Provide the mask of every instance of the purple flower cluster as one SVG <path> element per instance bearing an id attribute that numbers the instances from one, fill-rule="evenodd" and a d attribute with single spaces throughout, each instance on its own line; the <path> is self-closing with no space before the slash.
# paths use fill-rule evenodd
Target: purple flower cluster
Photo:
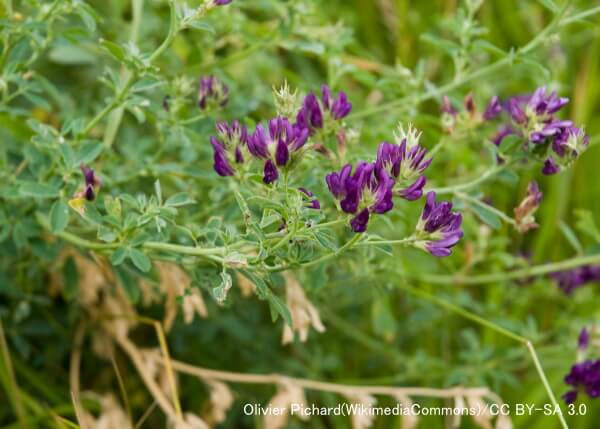
<path id="1" fill-rule="evenodd" d="M 492 142 L 499 146 L 508 135 L 515 135 L 525 139 L 525 147 L 537 153 L 543 153 L 543 164 L 542 173 L 546 175 L 555 174 L 571 163 L 586 149 L 589 142 L 589 138 L 582 129 L 574 126 L 572 121 L 559 119 L 555 115 L 569 102 L 568 98 L 557 97 L 556 92 L 549 92 L 543 86 L 530 95 L 511 97 L 502 104 L 496 95 L 490 101 L 483 115 L 483 119 L 492 120 L 498 117 L 504 109 L 507 113 L 511 123 L 502 124 L 496 134 L 492 138 Z"/>
<path id="2" fill-rule="evenodd" d="M 451 249 L 460 239 L 464 235 L 461 228 L 462 220 L 461 214 L 452 211 L 452 203 L 445 201 L 438 203 L 436 201 L 436 194 L 433 192 L 429 192 L 426 197 L 426 203 L 421 216 L 417 225 L 417 245 L 435 256 L 441 257 L 451 255 Z"/>
<path id="3" fill-rule="evenodd" d="M 347 164 L 338 172 L 332 172 L 326 176 L 326 181 L 330 191 L 339 202 L 339 207 L 346 213 L 356 215 L 349 221 L 354 232 L 365 232 L 371 213 L 384 214 L 393 208 L 393 192 L 394 180 L 382 169 L 378 169 L 376 163 L 368 163 L 364 161 L 359 161 L 352 175 L 352 164 Z"/>
<path id="4" fill-rule="evenodd" d="M 213 4 L 216 6 L 221 6 L 229 4 L 234 0 L 213 0 Z"/>
<path id="5" fill-rule="evenodd" d="M 574 290 L 588 283 L 596 282 L 600 282 L 600 265 L 588 265 L 565 271 L 556 272 L 551 274 L 552 278 L 557 281 L 559 287 L 564 293 L 568 295 L 572 294 Z"/>
<path id="6" fill-rule="evenodd" d="M 298 125 L 290 123 L 287 118 L 277 117 L 268 122 L 268 132 L 261 123 L 257 125 L 253 134 L 248 137 L 248 148 L 251 154 L 259 159 L 264 160 L 263 177 L 264 184 L 271 184 L 279 178 L 279 173 L 278 168 L 283 168 L 292 163 L 294 154 L 300 151 L 306 143 L 309 135 L 309 130 Z"/>
<path id="7" fill-rule="evenodd" d="M 296 117 L 296 122 L 298 126 L 309 130 L 312 135 L 315 129 L 320 129 L 324 127 L 325 123 L 323 116 L 324 112 L 328 112 L 331 119 L 335 121 L 341 120 L 349 114 L 352 108 L 352 104 L 348 100 L 346 95 L 343 91 L 339 92 L 337 96 L 333 97 L 330 88 L 326 85 L 322 85 L 321 90 L 321 96 L 320 101 L 315 94 L 311 92 L 304 98 L 302 105 Z"/>
<path id="8" fill-rule="evenodd" d="M 404 183 L 412 181 L 411 184 L 397 191 L 398 195 L 410 201 L 416 200 L 422 196 L 426 179 L 423 174 L 432 162 L 432 158 L 425 158 L 427 150 L 416 143 L 410 142 L 408 138 L 404 138 L 399 145 L 383 142 L 379 146 L 377 154 L 376 164 L 378 171 L 384 171 L 393 177 L 397 181 Z"/>
<path id="9" fill-rule="evenodd" d="M 586 393 L 590 398 L 595 398 L 600 397 L 600 359 L 595 361 L 587 360 L 577 363 L 571 367 L 570 373 L 566 375 L 564 380 L 566 384 L 574 388 L 567 392 L 562 396 L 566 403 L 570 404 L 576 401 L 579 392 L 582 391 Z"/>
<path id="10" fill-rule="evenodd" d="M 223 106 L 228 102 L 229 87 L 222 82 L 216 76 L 210 75 L 201 77 L 199 81 L 198 98 L 198 107 L 203 110 L 207 109 L 210 105 Z"/>
<path id="11" fill-rule="evenodd" d="M 426 180 L 423 173 L 431 163 L 432 159 L 426 157 L 426 149 L 418 145 L 418 135 L 413 129 L 409 129 L 409 133 L 403 136 L 399 144 L 383 142 L 379 145 L 376 160 L 372 163 L 359 160 L 352 175 L 352 164 L 347 164 L 338 172 L 333 172 L 326 176 L 326 181 L 330 191 L 339 203 L 339 207 L 346 213 L 355 215 L 350 222 L 352 229 L 356 232 L 365 232 L 371 213 L 382 214 L 387 212 L 393 208 L 393 196 L 397 195 L 407 200 L 412 201 L 421 197 Z"/>
<path id="12" fill-rule="evenodd" d="M 350 111 L 352 106 L 343 91 L 333 98 L 331 90 L 324 84 L 321 89 L 322 95 L 320 102 L 312 92 L 306 96 L 296 117 L 296 122 L 291 122 L 287 117 L 277 117 L 269 120 L 266 126 L 259 123 L 252 134 L 235 120 L 230 127 L 225 123 L 216 124 L 219 137 L 210 137 L 214 153 L 214 169 L 220 176 L 231 176 L 235 174 L 237 164 L 242 165 L 245 161 L 244 152 L 263 162 L 263 183 L 268 184 L 275 182 L 280 176 L 280 170 L 291 167 L 300 157 L 311 134 L 318 128 L 323 128 L 328 119 L 323 117 L 323 112 L 329 112 L 330 120 L 336 121 L 346 116 Z M 200 105 L 203 109 L 209 100 L 221 101 L 226 100 L 228 89 L 212 76 L 201 79 L 200 86 Z"/>

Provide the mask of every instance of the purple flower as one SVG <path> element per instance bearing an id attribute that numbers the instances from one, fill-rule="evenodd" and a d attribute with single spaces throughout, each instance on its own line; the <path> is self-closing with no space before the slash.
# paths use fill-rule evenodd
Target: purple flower
<path id="1" fill-rule="evenodd" d="M 223 122 L 217 122 L 216 127 L 218 137 L 210 136 L 210 142 L 213 148 L 213 166 L 216 172 L 221 176 L 233 176 L 235 171 L 232 164 L 242 164 L 244 161 L 244 152 L 247 152 L 248 136 L 247 128 L 236 119 L 230 124 Z"/>
<path id="2" fill-rule="evenodd" d="M 460 239 L 463 235 L 461 228 L 462 218 L 461 214 L 452 211 L 452 203 L 445 201 L 436 204 L 436 195 L 434 191 L 427 193 L 426 203 L 416 228 L 417 246 L 422 248 L 437 257 L 448 256 L 451 254 L 451 249 Z"/>
<path id="3" fill-rule="evenodd" d="M 578 267 L 571 270 L 555 272 L 550 275 L 558 284 L 559 288 L 566 294 L 568 295 L 572 294 L 574 290 L 588 283 L 595 282 L 600 282 L 600 265 L 588 265 L 586 266 Z"/>
<path id="4" fill-rule="evenodd" d="M 294 154 L 304 147 L 309 135 L 309 130 L 299 125 L 290 123 L 287 118 L 277 117 L 269 121 L 268 126 L 268 133 L 262 124 L 258 124 L 253 134 L 248 137 L 248 148 L 251 154 L 260 159 L 264 159 L 265 161 L 263 181 L 268 184 L 276 180 L 279 176 L 278 167 L 286 167 L 292 162 L 292 158 Z"/>
<path id="5" fill-rule="evenodd" d="M 500 128 L 491 140 L 496 146 L 500 146 L 500 145 L 504 139 L 505 138 L 510 135 L 514 135 L 517 134 L 513 128 L 509 125 L 504 124 L 506 125 L 501 126 Z"/>
<path id="6" fill-rule="evenodd" d="M 565 125 L 558 128 L 555 134 L 554 140 L 552 144 L 552 149 L 560 158 L 567 158 L 567 162 L 576 158 L 584 151 L 586 150 L 589 143 L 589 138 L 582 129 L 572 125 L 571 121 L 562 121 Z"/>
<path id="7" fill-rule="evenodd" d="M 577 398 L 579 392 L 582 391 L 591 398 L 595 398 L 600 397 L 600 360 L 593 361 L 591 360 L 587 360 L 573 365 L 569 373 L 564 378 L 565 383 L 573 387 L 574 388 L 563 395 L 563 399 L 569 404 L 574 402 Z"/>
<path id="8" fill-rule="evenodd" d="M 229 91 L 229 88 L 216 77 L 211 75 L 200 78 L 198 96 L 198 105 L 200 109 L 204 110 L 212 104 L 223 107 L 227 103 Z"/>
<path id="9" fill-rule="evenodd" d="M 229 4 L 234 0 L 213 0 L 213 4 L 216 6 L 221 6 Z"/>
<path id="10" fill-rule="evenodd" d="M 364 232 L 370 217 L 370 213 L 384 214 L 393 208 L 393 188 L 395 181 L 384 170 L 380 170 L 374 163 L 359 161 L 352 175 L 352 164 L 347 164 L 338 172 L 332 172 L 326 176 L 326 182 L 331 193 L 339 202 L 340 209 L 346 213 L 357 215 L 349 222 L 354 232 Z"/>
<path id="11" fill-rule="evenodd" d="M 532 94 L 527 103 L 527 110 L 539 116 L 546 115 L 551 115 L 555 113 L 570 101 L 568 98 L 559 98 L 555 92 L 547 93 L 545 87 L 540 87 Z"/>
<path id="12" fill-rule="evenodd" d="M 87 200 L 92 202 L 95 198 L 95 194 L 96 188 L 99 188 L 101 183 L 100 179 L 96 175 L 94 170 L 84 164 L 80 164 L 80 168 L 84 176 L 85 183 L 85 187 L 82 196 Z"/>
<path id="13" fill-rule="evenodd" d="M 312 198 L 316 195 L 308 189 L 301 187 L 297 189 L 307 197 L 308 201 L 307 207 L 313 209 L 319 210 L 321 208 L 319 200 L 316 198 Z"/>
<path id="14" fill-rule="evenodd" d="M 587 349 L 589 345 L 590 337 L 589 332 L 585 326 L 584 328 L 582 328 L 578 337 L 578 348 L 581 350 L 585 350 Z"/>
<path id="15" fill-rule="evenodd" d="M 377 167 L 376 172 L 385 172 L 397 181 L 402 182 L 396 193 L 407 200 L 414 200 L 422 197 L 422 190 L 426 182 L 423 172 L 431 165 L 432 158 L 425 159 L 427 150 L 415 143 L 412 147 L 408 147 L 408 141 L 405 137 L 398 146 L 387 142 L 382 142 L 379 146 L 375 163 Z M 405 187 L 406 183 L 412 181 L 412 183 Z"/>
<path id="16" fill-rule="evenodd" d="M 440 109 L 442 113 L 444 113 L 452 116 L 456 116 L 458 112 L 457 111 L 453 106 L 448 96 L 444 95 L 442 99 L 442 104 Z"/>
<path id="17" fill-rule="evenodd" d="M 544 162 L 543 168 L 542 169 L 542 173 L 545 175 L 553 175 L 559 172 L 560 168 L 558 164 L 556 163 L 552 157 L 548 157 Z"/>
<path id="18" fill-rule="evenodd" d="M 341 120 L 349 114 L 352 108 L 352 104 L 348 101 L 347 96 L 343 91 L 339 92 L 337 96 L 333 96 L 330 89 L 327 85 L 322 85 L 321 90 L 321 98 L 320 102 L 316 95 L 311 92 L 305 97 L 301 108 L 298 113 L 296 119 L 296 124 L 313 132 L 313 130 L 323 128 L 324 124 L 323 112 L 329 112 L 329 116 L 334 120 Z"/>
<path id="19" fill-rule="evenodd" d="M 483 114 L 483 118 L 486 120 L 492 120 L 499 116 L 502 111 L 502 105 L 498 97 L 499 96 L 493 96 L 490 100 Z"/>

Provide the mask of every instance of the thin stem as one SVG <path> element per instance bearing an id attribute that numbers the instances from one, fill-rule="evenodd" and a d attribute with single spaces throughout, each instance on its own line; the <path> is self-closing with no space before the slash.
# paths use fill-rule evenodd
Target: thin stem
<path id="1" fill-rule="evenodd" d="M 409 237 L 401 239 L 389 240 L 372 240 L 368 239 L 359 243 L 358 245 L 360 246 L 377 245 L 388 245 L 407 244 L 411 243 L 417 240 L 417 238 L 412 236 Z"/>
<path id="2" fill-rule="evenodd" d="M 452 284 L 477 285 L 491 283 L 501 283 L 510 280 L 514 280 L 534 277 L 587 265 L 600 264 L 600 253 L 591 255 L 581 256 L 557 262 L 537 265 L 508 272 L 501 272 L 489 274 L 477 275 L 467 275 L 459 274 L 454 276 L 450 275 L 430 274 L 417 274 L 405 273 L 404 275 L 426 282 L 433 284 Z"/>
<path id="3" fill-rule="evenodd" d="M 160 56 L 165 49 L 169 46 L 179 30 L 178 26 L 176 10 L 175 4 L 174 0 L 169 0 L 170 16 L 170 23 L 167 37 L 165 39 L 163 42 L 149 58 L 149 63 L 153 62 L 156 58 Z"/>
<path id="4" fill-rule="evenodd" d="M 434 191 L 437 195 L 445 194 L 454 193 L 458 191 L 465 191 L 473 188 L 488 180 L 489 179 L 506 168 L 509 163 L 504 163 L 506 164 L 497 165 L 491 168 L 488 168 L 484 173 L 480 175 L 476 178 L 470 181 L 454 185 L 443 187 L 429 189 L 426 191 Z"/>
<path id="5" fill-rule="evenodd" d="M 332 383 L 300 378 L 289 377 L 281 374 L 251 374 L 230 372 L 208 369 L 195 366 L 180 361 L 172 360 L 173 367 L 176 371 L 199 377 L 203 379 L 214 379 L 222 381 L 244 384 L 279 384 L 286 381 L 307 389 L 346 395 L 350 394 L 401 395 L 423 397 L 448 398 L 467 395 L 480 396 L 487 396 L 490 390 L 486 388 L 470 388 L 456 387 L 445 389 L 410 387 L 372 386 L 361 386 Z"/>
<path id="6" fill-rule="evenodd" d="M 511 217 L 507 215 L 503 212 L 490 205 L 489 205 L 482 201 L 469 195 L 465 194 L 461 192 L 455 192 L 454 195 L 458 198 L 465 201 L 469 202 L 491 212 L 495 214 L 506 222 L 512 225 L 516 225 L 516 221 Z"/>
<path id="7" fill-rule="evenodd" d="M 485 319 L 478 315 L 470 312 L 462 308 L 424 291 L 423 290 L 414 288 L 404 283 L 398 283 L 397 287 L 417 296 L 425 300 L 440 306 L 465 318 L 493 330 L 526 346 L 532 358 L 535 368 L 554 407 L 560 409 L 560 405 L 558 403 L 541 364 L 534 347 L 531 341 L 526 338 Z M 562 428 L 569 429 L 565 420 L 562 411 L 558 415 Z"/>
<path id="8" fill-rule="evenodd" d="M 572 16 L 565 18 L 562 22 L 561 20 L 560 27 L 565 26 L 584 19 L 585 18 L 592 16 L 596 14 L 600 13 L 600 6 L 596 6 L 596 7 L 589 9 L 577 14 L 571 15 Z"/>

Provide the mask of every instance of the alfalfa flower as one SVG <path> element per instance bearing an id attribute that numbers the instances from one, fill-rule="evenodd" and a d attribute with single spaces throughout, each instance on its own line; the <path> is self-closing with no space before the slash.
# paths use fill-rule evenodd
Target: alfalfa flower
<path id="1" fill-rule="evenodd" d="M 585 327 L 583 327 L 580 332 L 579 336 L 578 337 L 578 349 L 582 351 L 584 351 L 588 348 L 590 340 L 590 335 L 588 329 Z"/>
<path id="2" fill-rule="evenodd" d="M 277 117 L 268 122 L 268 132 L 261 123 L 257 125 L 254 133 L 248 137 L 248 148 L 251 154 L 260 159 L 264 159 L 263 178 L 264 183 L 269 184 L 277 180 L 279 176 L 279 169 L 291 166 L 299 152 L 304 146 L 309 136 L 309 132 L 306 128 L 290 123 L 288 119 L 283 117 Z"/>
<path id="3" fill-rule="evenodd" d="M 398 137 L 403 137 L 399 144 L 397 145 L 386 142 L 382 142 L 379 146 L 376 160 L 377 172 L 386 171 L 396 182 L 394 189 L 394 193 L 410 201 L 415 200 L 421 197 L 426 180 L 423 174 L 430 164 L 433 158 L 426 158 L 427 150 L 419 145 L 419 140 L 420 134 L 410 126 L 409 130 L 406 134 L 402 129 Z"/>
<path id="4" fill-rule="evenodd" d="M 210 142 L 213 147 L 213 166 L 216 172 L 221 176 L 232 176 L 235 172 L 235 166 L 243 163 L 247 155 L 248 135 L 247 128 L 236 119 L 230 124 L 223 122 L 217 122 L 216 127 L 218 137 L 210 136 Z"/>
<path id="5" fill-rule="evenodd" d="M 553 137 L 551 148 L 555 155 L 549 155 L 546 161 L 542 172 L 547 175 L 560 171 L 560 166 L 568 167 L 582 153 L 586 150 L 589 144 L 589 136 L 587 136 L 583 129 L 571 125 L 570 121 L 564 121 L 565 124 L 559 128 Z"/>
<path id="6" fill-rule="evenodd" d="M 451 255 L 451 249 L 460 239 L 464 235 L 461 228 L 462 218 L 461 214 L 452 211 L 452 203 L 447 201 L 436 203 L 436 193 L 432 191 L 426 195 L 426 203 L 416 228 L 415 237 L 416 238 L 415 245 L 438 257 Z"/>
<path id="7" fill-rule="evenodd" d="M 213 4 L 216 6 L 221 6 L 230 4 L 233 0 L 212 0 Z"/>
<path id="8" fill-rule="evenodd" d="M 324 128 L 327 118 L 324 118 L 324 113 L 328 113 L 329 119 L 333 121 L 339 121 L 348 115 L 352 109 L 352 105 L 343 91 L 339 92 L 336 97 L 332 95 L 330 88 L 326 85 L 322 85 L 321 90 L 321 99 L 319 100 L 315 94 L 311 92 L 304 98 L 302 106 L 297 115 L 296 122 L 299 126 L 303 127 L 313 132 L 314 129 Z"/>
<path id="9" fill-rule="evenodd" d="M 566 403 L 570 404 L 576 401 L 578 394 L 582 392 L 586 394 L 591 398 L 596 398 L 600 397 L 600 359 L 595 361 L 587 360 L 574 364 L 570 371 L 564 378 L 565 383 L 573 387 L 574 388 L 567 392 L 562 396 Z"/>
<path id="10" fill-rule="evenodd" d="M 215 76 L 209 75 L 200 78 L 199 82 L 198 97 L 198 105 L 200 109 L 204 110 L 210 107 L 223 107 L 228 101 L 229 88 Z"/>
<path id="11" fill-rule="evenodd" d="M 303 198 L 305 201 L 305 205 L 308 209 L 309 208 L 317 210 L 320 210 L 321 206 L 319 201 L 315 196 L 313 192 L 303 187 L 298 188 L 298 190 L 303 194 Z"/>
<path id="12" fill-rule="evenodd" d="M 395 182 L 386 171 L 380 169 L 373 163 L 368 163 L 364 161 L 359 161 L 353 174 L 351 164 L 347 164 L 338 172 L 332 172 L 325 177 L 329 190 L 338 202 L 339 207 L 343 212 L 354 215 L 350 222 L 352 230 L 359 233 L 366 231 L 367 225 L 372 213 L 383 214 L 393 208 L 393 187 Z"/>
<path id="13" fill-rule="evenodd" d="M 498 96 L 493 96 L 488 103 L 485 110 L 483 114 L 483 119 L 488 121 L 494 119 L 501 114 L 502 110 L 502 105 Z"/>
<path id="14" fill-rule="evenodd" d="M 519 232 L 524 233 L 531 229 L 537 228 L 538 225 L 535 221 L 534 215 L 540 204 L 543 195 L 540 191 L 537 182 L 533 181 L 529 183 L 527 196 L 523 199 L 519 206 L 514 209 L 515 217 L 516 227 Z"/>
<path id="15" fill-rule="evenodd" d="M 84 198 L 89 201 L 93 201 L 95 198 L 97 189 L 100 187 L 101 183 L 100 179 L 98 178 L 93 169 L 89 167 L 84 164 L 81 164 L 80 167 L 84 177 L 85 185 L 84 190 L 82 191 L 80 196 Z"/>
<path id="16" fill-rule="evenodd" d="M 588 283 L 596 282 L 600 282 L 600 265 L 587 265 L 579 267 L 570 270 L 555 272 L 549 275 L 557 282 L 559 288 L 566 294 L 569 295 L 573 293 L 573 291 L 583 286 Z"/>

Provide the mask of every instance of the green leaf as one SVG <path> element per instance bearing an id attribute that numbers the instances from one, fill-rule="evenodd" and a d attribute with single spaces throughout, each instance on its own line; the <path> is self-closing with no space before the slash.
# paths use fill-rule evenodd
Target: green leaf
<path id="1" fill-rule="evenodd" d="M 499 229 L 502 224 L 500 217 L 494 212 L 483 205 L 478 205 L 474 204 L 469 206 L 480 220 L 481 220 L 492 228 L 495 229 Z"/>
<path id="2" fill-rule="evenodd" d="M 155 192 L 158 202 L 159 205 L 162 205 L 162 192 L 161 185 L 159 180 L 157 180 L 154 182 L 154 186 Z"/>
<path id="3" fill-rule="evenodd" d="M 76 296 L 78 288 L 79 278 L 77 268 L 73 257 L 68 257 L 63 266 L 63 294 L 65 299 L 70 300 Z"/>
<path id="4" fill-rule="evenodd" d="M 25 196 L 39 198 L 55 198 L 59 196 L 59 189 L 53 187 L 49 185 L 40 183 L 32 182 L 27 182 L 20 185 L 19 191 L 22 196 Z"/>
<path id="5" fill-rule="evenodd" d="M 562 221 L 559 222 L 559 227 L 561 231 L 574 250 L 580 254 L 583 254 L 583 248 L 576 235 L 572 229 L 566 224 Z"/>
<path id="6" fill-rule="evenodd" d="M 68 205 L 62 200 L 57 200 L 52 206 L 50 213 L 50 224 L 52 232 L 58 232 L 63 231 L 68 224 L 69 220 L 69 214 L 70 214 Z"/>
<path id="7" fill-rule="evenodd" d="M 591 238 L 597 242 L 600 242 L 600 231 L 594 219 L 592 212 L 588 210 L 576 210 L 575 214 L 577 219 L 576 226 L 578 230 L 587 235 Z"/>
<path id="8" fill-rule="evenodd" d="M 228 293 L 232 286 L 232 279 L 230 275 L 226 272 L 221 272 L 221 279 L 220 283 L 217 287 L 212 289 L 212 294 L 217 303 L 222 304 L 224 303 L 227 297 Z"/>
<path id="9" fill-rule="evenodd" d="M 280 298 L 271 292 L 266 298 L 269 303 L 270 308 L 271 312 L 272 321 L 275 322 L 280 315 L 284 321 L 288 326 L 292 326 L 292 321 L 291 314 L 288 308 Z"/>
<path id="10" fill-rule="evenodd" d="M 338 250 L 338 246 L 333 235 L 330 231 L 323 229 L 313 230 L 313 235 L 320 245 L 326 249 L 332 250 L 334 251 Z"/>
<path id="11" fill-rule="evenodd" d="M 139 287 L 137 283 L 136 278 L 131 271 L 132 269 L 126 265 L 115 267 L 114 270 L 127 296 L 132 303 L 136 303 L 139 299 L 140 295 Z"/>
<path id="12" fill-rule="evenodd" d="M 61 44 L 56 46 L 50 50 L 48 56 L 51 61 L 58 64 L 67 65 L 79 65 L 94 64 L 96 61 L 96 57 L 88 51 L 78 46 L 74 45 Z"/>
<path id="13" fill-rule="evenodd" d="M 81 163 L 88 164 L 95 160 L 100 154 L 104 148 L 104 145 L 100 142 L 85 142 L 81 147 L 78 152 L 77 157 L 77 164 Z"/>
<path id="14" fill-rule="evenodd" d="M 129 251 L 129 257 L 133 263 L 140 271 L 144 272 L 148 272 L 152 268 L 152 264 L 150 259 L 141 251 L 135 248 L 131 248 Z"/>
<path id="15" fill-rule="evenodd" d="M 126 58 L 123 48 L 119 45 L 113 42 L 107 40 L 101 39 L 100 43 L 117 61 L 121 62 L 125 62 Z"/>
<path id="16" fill-rule="evenodd" d="M 179 193 L 174 195 L 173 195 L 167 199 L 164 205 L 166 206 L 175 207 L 183 206 L 187 205 L 194 204 L 196 201 L 190 198 L 187 194 L 188 193 Z"/>
<path id="17" fill-rule="evenodd" d="M 188 27 L 198 30 L 205 31 L 210 33 L 213 34 L 215 33 L 215 28 L 203 21 L 199 20 L 195 20 L 193 21 L 188 23 Z"/>
<path id="18" fill-rule="evenodd" d="M 123 262 L 128 255 L 128 249 L 124 247 L 119 247 L 111 256 L 111 262 L 113 266 L 117 266 L 123 263 Z"/>

